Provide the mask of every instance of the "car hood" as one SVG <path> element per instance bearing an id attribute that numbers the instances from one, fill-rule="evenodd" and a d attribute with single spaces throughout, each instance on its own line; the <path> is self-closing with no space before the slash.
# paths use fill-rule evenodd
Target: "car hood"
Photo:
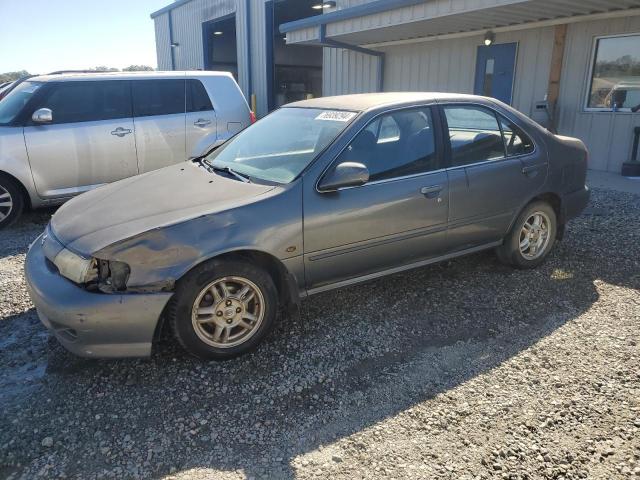
<path id="1" fill-rule="evenodd" d="M 113 183 L 85 193 L 65 203 L 52 218 L 51 225 L 53 233 L 63 245 L 81 254 L 90 255 L 114 243 L 150 230 L 178 223 L 201 216 L 218 212 L 253 202 L 259 196 L 273 190 L 274 186 L 251 183 L 247 183 L 218 174 L 209 172 L 194 162 L 186 162 Z"/>

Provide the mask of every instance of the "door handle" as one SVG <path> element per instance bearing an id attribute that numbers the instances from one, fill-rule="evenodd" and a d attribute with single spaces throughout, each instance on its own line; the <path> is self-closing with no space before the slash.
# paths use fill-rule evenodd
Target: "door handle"
<path id="1" fill-rule="evenodd" d="M 434 198 L 439 197 L 440 192 L 444 189 L 441 185 L 434 185 L 436 186 L 423 187 L 420 189 L 420 193 L 424 195 L 428 198 Z"/>
<path id="2" fill-rule="evenodd" d="M 537 176 L 539 169 L 544 165 L 531 165 L 529 166 L 524 166 L 522 169 L 522 173 L 526 176 L 530 178 L 535 178 L 533 177 Z"/>
<path id="3" fill-rule="evenodd" d="M 208 125 L 211 124 L 211 120 L 202 119 L 198 119 L 195 123 L 194 121 L 194 125 L 199 127 L 203 127 Z"/>
<path id="4" fill-rule="evenodd" d="M 129 129 L 127 129 L 120 127 L 119 127 L 112 131 L 111 130 L 111 134 L 119 137 L 123 137 L 128 134 L 132 133 L 133 132 Z"/>

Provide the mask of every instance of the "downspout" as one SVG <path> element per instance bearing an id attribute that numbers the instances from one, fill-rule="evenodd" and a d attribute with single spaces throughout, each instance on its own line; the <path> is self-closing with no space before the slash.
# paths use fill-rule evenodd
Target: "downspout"
<path id="1" fill-rule="evenodd" d="M 319 43 L 323 46 L 333 48 L 339 48 L 349 50 L 368 55 L 373 56 L 378 58 L 376 77 L 377 89 L 378 92 L 382 92 L 384 87 L 384 66 L 385 54 L 386 53 L 342 42 L 332 39 L 326 37 L 326 25 L 322 23 L 319 27 Z"/>
<path id="2" fill-rule="evenodd" d="M 247 60 L 247 83 L 248 81 L 247 91 L 250 103 L 253 103 L 252 96 L 252 66 L 251 43 L 251 23 L 250 8 L 251 0 L 246 0 L 245 3 L 246 31 L 246 36 L 247 46 L 246 50 Z"/>
<path id="3" fill-rule="evenodd" d="M 171 70 L 175 70 L 175 61 L 174 48 L 175 50 L 173 38 L 172 13 L 172 9 L 167 12 L 168 16 L 169 39 L 170 46 L 170 50 Z"/>

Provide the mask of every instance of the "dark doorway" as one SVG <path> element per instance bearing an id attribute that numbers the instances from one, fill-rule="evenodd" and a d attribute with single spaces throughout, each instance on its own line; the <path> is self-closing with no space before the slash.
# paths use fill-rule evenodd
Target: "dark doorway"
<path id="1" fill-rule="evenodd" d="M 318 97 L 322 95 L 322 65 L 323 59 L 322 48 L 302 45 L 287 45 L 285 41 L 285 35 L 279 32 L 279 26 L 284 23 L 320 14 L 322 10 L 317 8 L 322 2 L 318 0 L 272 0 L 266 3 L 267 37 L 267 48 L 268 108 L 272 110 L 287 103 L 313 97 Z"/>
<path id="2" fill-rule="evenodd" d="M 511 105 L 517 48 L 517 43 L 507 43 L 505 44 L 496 44 L 489 46 L 479 46 L 477 54 L 476 71 L 474 93 L 476 94 L 495 98 Z"/>
<path id="3" fill-rule="evenodd" d="M 204 65 L 206 70 L 227 71 L 232 73 L 237 82 L 238 78 L 237 47 L 235 15 L 230 15 L 223 18 L 207 22 L 203 24 Z"/>

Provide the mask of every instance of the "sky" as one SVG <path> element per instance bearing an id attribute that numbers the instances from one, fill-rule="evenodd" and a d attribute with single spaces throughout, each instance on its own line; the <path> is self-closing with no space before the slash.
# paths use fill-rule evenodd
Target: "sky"
<path id="1" fill-rule="evenodd" d="M 43 73 L 65 69 L 84 69 L 100 66 L 121 68 L 134 64 L 142 64 L 157 67 L 155 48 L 154 23 L 149 14 L 169 4 L 173 0 L 0 0 L 0 73 L 25 69 L 31 73 Z"/>

